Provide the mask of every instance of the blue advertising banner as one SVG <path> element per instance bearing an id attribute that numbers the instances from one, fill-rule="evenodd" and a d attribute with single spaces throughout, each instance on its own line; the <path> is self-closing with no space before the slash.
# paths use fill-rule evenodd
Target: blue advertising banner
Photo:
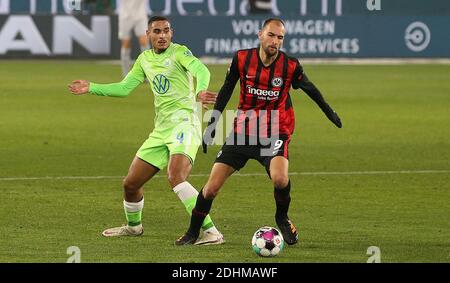
<path id="1" fill-rule="evenodd" d="M 175 32 L 174 41 L 187 45 L 199 57 L 230 58 L 237 49 L 255 47 L 258 43 L 257 34 L 264 20 L 269 17 L 281 17 L 285 22 L 286 33 L 284 48 L 291 56 L 314 58 L 450 58 L 450 0 L 411 1 L 405 0 L 271 0 L 266 13 L 250 14 L 248 0 L 153 0 L 147 2 L 148 15 L 158 14 L 167 15 L 172 22 Z M 121 1 L 41 0 L 0 0 L 0 58 L 11 57 L 26 57 L 119 58 L 120 44 L 117 32 L 118 20 L 115 12 Z M 100 10 L 104 15 L 97 14 Z"/>
<path id="2" fill-rule="evenodd" d="M 438 16 L 391 16 L 376 15 L 372 16 L 320 17 L 285 17 L 286 35 L 283 48 L 294 57 L 319 58 L 450 58 L 450 17 Z M 0 57 L 66 57 L 81 58 L 88 57 L 119 58 L 120 43 L 117 34 L 117 16 L 72 16 L 68 15 L 46 16 L 10 15 L 0 17 Z M 264 19 L 260 16 L 236 17 L 203 16 L 205 17 L 186 16 L 184 17 L 173 17 L 172 22 L 174 29 L 174 41 L 187 45 L 197 57 L 207 57 L 230 58 L 237 49 L 254 47 L 258 45 L 257 33 Z"/>
<path id="3" fill-rule="evenodd" d="M 288 53 L 298 57 L 352 57 L 356 58 L 371 57 L 450 57 L 450 17 L 440 17 L 432 16 L 424 17 L 402 16 L 348 16 L 346 17 L 315 17 L 285 18 L 286 35 L 284 43 L 284 48 Z M 174 19 L 175 37 L 178 41 L 185 42 L 192 48 L 193 52 L 202 56 L 221 57 L 231 57 L 234 51 L 238 49 L 253 47 L 258 44 L 257 33 L 264 19 L 251 17 L 204 17 L 190 20 L 185 17 Z"/>
<path id="4" fill-rule="evenodd" d="M 284 17 L 289 16 L 332 16 L 367 15 L 375 12 L 384 15 L 414 15 L 418 16 L 435 15 L 446 16 L 450 15 L 450 4 L 448 0 L 331 0 L 261 0 L 270 3 L 266 14 Z M 249 3 L 256 0 L 144 0 L 147 4 L 148 15 L 157 14 L 171 16 L 246 16 L 250 14 Z M 78 13 L 84 15 L 91 13 L 115 13 L 122 0 L 97 0 L 93 1 L 85 0 L 0 0 L 0 14 L 69 14 L 76 13 L 73 8 L 82 9 Z"/>

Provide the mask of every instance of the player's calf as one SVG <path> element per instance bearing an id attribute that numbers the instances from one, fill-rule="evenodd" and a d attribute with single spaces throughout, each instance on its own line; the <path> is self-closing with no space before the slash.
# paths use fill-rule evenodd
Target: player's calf
<path id="1" fill-rule="evenodd" d="M 295 226 L 289 218 L 288 216 L 288 212 L 291 199 L 290 195 L 290 191 L 291 185 L 289 179 L 284 187 L 274 187 L 274 196 L 276 204 L 276 210 L 275 219 L 278 226 L 279 227 L 284 239 L 287 244 L 292 245 L 298 242 L 298 234 L 297 230 Z"/>

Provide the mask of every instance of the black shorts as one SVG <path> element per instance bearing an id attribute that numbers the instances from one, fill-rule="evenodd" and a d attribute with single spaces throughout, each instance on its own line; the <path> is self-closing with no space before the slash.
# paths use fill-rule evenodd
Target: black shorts
<path id="1" fill-rule="evenodd" d="M 226 143 L 223 145 L 216 158 L 215 163 L 223 163 L 232 167 L 236 170 L 242 169 L 250 158 L 256 160 L 265 167 L 266 171 L 269 175 L 270 163 L 272 159 L 277 156 L 283 156 L 288 159 L 288 147 L 290 140 L 290 136 L 284 135 L 280 135 L 279 139 L 273 140 L 270 144 L 266 143 L 262 144 L 258 142 L 256 145 L 251 145 L 247 142 L 244 144 L 236 142 L 236 137 L 232 141 L 228 136 Z"/>

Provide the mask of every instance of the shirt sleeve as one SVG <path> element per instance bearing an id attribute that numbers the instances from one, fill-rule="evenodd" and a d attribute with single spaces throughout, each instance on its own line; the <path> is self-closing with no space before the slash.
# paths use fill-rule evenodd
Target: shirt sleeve
<path id="1" fill-rule="evenodd" d="M 209 120 L 208 125 L 205 131 L 204 138 L 204 142 L 209 143 L 208 137 L 214 137 L 216 125 L 222 113 L 225 108 L 231 97 L 237 82 L 239 80 L 238 57 L 238 53 L 235 53 L 229 68 L 226 75 L 224 83 L 219 92 L 214 106 L 214 110 Z"/>
<path id="2" fill-rule="evenodd" d="M 89 93 L 100 96 L 121 97 L 125 97 L 129 95 L 133 90 L 143 82 L 145 78 L 145 74 L 141 66 L 141 54 L 136 61 L 132 69 L 122 81 L 117 83 L 103 84 L 94 83 L 90 83 L 89 88 Z"/>
<path id="3" fill-rule="evenodd" d="M 194 93 L 198 94 L 200 91 L 207 90 L 210 80 L 210 73 L 208 69 L 199 59 L 192 61 L 188 66 L 187 70 L 195 77 L 197 81 L 196 86 L 196 92 Z"/>
<path id="4" fill-rule="evenodd" d="M 328 117 L 332 116 L 334 112 L 333 110 L 325 100 L 319 89 L 315 86 L 313 82 L 309 80 L 308 76 L 305 73 L 299 62 L 294 72 L 294 74 L 292 83 L 292 87 L 295 89 L 301 88 L 321 109 Z"/>
<path id="5" fill-rule="evenodd" d="M 200 93 L 199 92 L 207 89 L 209 85 L 210 79 L 210 73 L 206 66 L 197 58 L 191 52 L 186 46 L 182 46 L 177 49 L 176 54 L 176 60 L 187 70 L 196 78 L 196 94 Z"/>
<path id="6" fill-rule="evenodd" d="M 233 58 L 230 66 L 227 72 L 226 77 L 224 83 L 219 92 L 214 108 L 214 110 L 218 110 L 221 114 L 225 108 L 233 92 L 237 82 L 239 80 L 238 57 L 237 52 Z"/>
<path id="7" fill-rule="evenodd" d="M 215 129 L 215 126 L 231 97 L 237 82 L 239 80 L 238 59 L 237 52 L 234 56 L 230 66 L 228 69 L 224 83 L 219 92 L 214 106 L 214 110 L 209 121 L 207 130 L 212 131 Z"/>
<path id="8" fill-rule="evenodd" d="M 186 46 L 182 45 L 183 46 L 178 47 L 175 53 L 176 59 L 185 69 L 188 69 L 188 67 L 193 61 L 198 60 Z"/>
<path id="9" fill-rule="evenodd" d="M 292 81 L 292 87 L 295 89 L 297 89 L 301 87 L 302 82 L 305 77 L 305 74 L 303 68 L 299 62 L 297 60 L 297 65 L 295 71 L 294 69 L 294 73 Z"/>

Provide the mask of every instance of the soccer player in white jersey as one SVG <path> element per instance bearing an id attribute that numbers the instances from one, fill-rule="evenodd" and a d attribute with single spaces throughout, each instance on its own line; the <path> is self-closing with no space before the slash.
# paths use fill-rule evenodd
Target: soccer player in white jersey
<path id="1" fill-rule="evenodd" d="M 188 213 L 191 214 L 198 194 L 197 190 L 186 180 L 192 168 L 198 148 L 201 143 L 201 124 L 197 116 L 198 110 L 196 106 L 196 97 L 204 104 L 215 104 L 216 94 L 207 91 L 210 78 L 210 74 L 207 68 L 192 53 L 186 46 L 172 43 L 173 32 L 168 18 L 155 16 L 149 20 L 147 34 L 152 48 L 141 53 L 128 75 L 120 83 L 104 84 L 98 84 L 83 80 L 78 80 L 69 85 L 70 90 L 75 96 L 87 93 L 102 96 L 125 97 L 147 78 L 154 94 L 155 114 L 155 125 L 153 131 L 137 152 L 123 183 L 124 193 L 124 206 L 128 225 L 108 229 L 103 232 L 103 236 L 137 236 L 143 233 L 141 217 L 144 203 L 143 186 L 149 180 L 159 171 L 168 165 L 168 180 L 170 185 L 184 205 Z M 223 236 L 216 228 L 209 215 L 205 220 L 202 227 L 204 232 L 196 244 L 220 244 L 224 242 Z M 194 86 L 192 77 L 196 77 L 196 89 Z"/>
<path id="2" fill-rule="evenodd" d="M 131 45 L 132 31 L 139 41 L 141 52 L 145 51 L 148 47 L 148 42 L 146 34 L 147 23 L 148 21 L 146 0 L 122 0 L 118 1 L 119 11 L 119 17 L 118 21 L 119 25 L 119 31 L 118 36 L 121 41 L 121 65 L 123 78 L 129 72 L 131 64 Z"/>

